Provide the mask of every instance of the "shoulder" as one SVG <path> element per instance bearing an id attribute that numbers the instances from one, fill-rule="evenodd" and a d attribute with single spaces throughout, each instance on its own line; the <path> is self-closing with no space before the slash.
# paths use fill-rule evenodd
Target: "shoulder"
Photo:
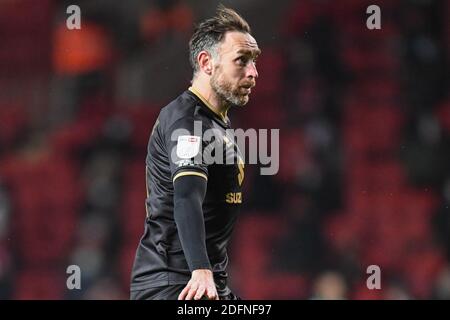
<path id="1" fill-rule="evenodd" d="M 183 118 L 194 118 L 195 112 L 196 114 L 197 100 L 187 91 L 185 91 L 167 105 L 161 109 L 160 116 L 160 122 L 165 124 L 167 128 L 168 127 Z"/>
<path id="2" fill-rule="evenodd" d="M 208 120 L 202 111 L 198 101 L 193 94 L 187 90 L 184 92 L 166 106 L 162 108 L 159 117 L 159 121 L 162 129 L 165 131 L 179 127 L 189 129 L 194 123 L 194 121 L 206 121 Z"/>

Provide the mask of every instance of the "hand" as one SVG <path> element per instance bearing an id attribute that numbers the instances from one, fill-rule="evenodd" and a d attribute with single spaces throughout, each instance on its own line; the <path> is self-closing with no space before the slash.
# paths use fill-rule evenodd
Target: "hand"
<path id="1" fill-rule="evenodd" d="M 178 297 L 178 300 L 200 300 L 204 295 L 209 300 L 219 300 L 219 299 L 215 284 L 212 271 L 207 269 L 198 269 L 193 271 L 190 280 L 186 286 L 182 291 Z"/>

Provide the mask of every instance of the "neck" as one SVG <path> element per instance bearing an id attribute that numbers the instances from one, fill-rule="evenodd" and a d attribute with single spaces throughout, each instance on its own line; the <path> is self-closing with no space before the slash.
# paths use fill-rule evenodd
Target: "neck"
<path id="1" fill-rule="evenodd" d="M 227 117 L 227 112 L 230 106 L 220 100 L 212 89 L 208 81 L 203 80 L 199 79 L 194 79 L 192 83 L 191 89 L 212 111 L 218 115 L 225 121 Z"/>

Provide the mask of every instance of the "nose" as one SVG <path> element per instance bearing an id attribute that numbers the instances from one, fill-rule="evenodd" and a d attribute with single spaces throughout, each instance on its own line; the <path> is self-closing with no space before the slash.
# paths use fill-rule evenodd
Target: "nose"
<path id="1" fill-rule="evenodd" d="M 258 76 L 258 74 L 256 66 L 254 62 L 252 62 L 248 64 L 247 71 L 247 75 L 246 73 L 247 78 L 251 78 L 256 79 Z"/>

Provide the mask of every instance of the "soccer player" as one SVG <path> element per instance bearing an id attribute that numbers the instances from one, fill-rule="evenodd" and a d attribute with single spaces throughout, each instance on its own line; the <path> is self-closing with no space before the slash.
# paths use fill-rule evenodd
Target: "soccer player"
<path id="1" fill-rule="evenodd" d="M 243 106 L 249 101 L 249 95 L 258 75 L 255 63 L 260 51 L 247 23 L 237 12 L 219 5 L 216 15 L 198 25 L 189 43 L 190 61 L 194 71 L 191 87 L 162 109 L 150 135 L 146 165 L 147 198 L 146 203 L 147 214 L 144 233 L 138 246 L 131 277 L 131 299 L 169 299 L 173 300 L 226 299 L 238 299 L 227 286 L 227 269 L 228 261 L 227 248 L 242 200 L 241 187 L 244 178 L 243 161 L 231 131 L 227 112 L 231 106 Z M 215 161 L 218 155 L 223 154 L 222 161 Z M 207 130 L 212 130 L 215 134 L 207 136 Z"/>

